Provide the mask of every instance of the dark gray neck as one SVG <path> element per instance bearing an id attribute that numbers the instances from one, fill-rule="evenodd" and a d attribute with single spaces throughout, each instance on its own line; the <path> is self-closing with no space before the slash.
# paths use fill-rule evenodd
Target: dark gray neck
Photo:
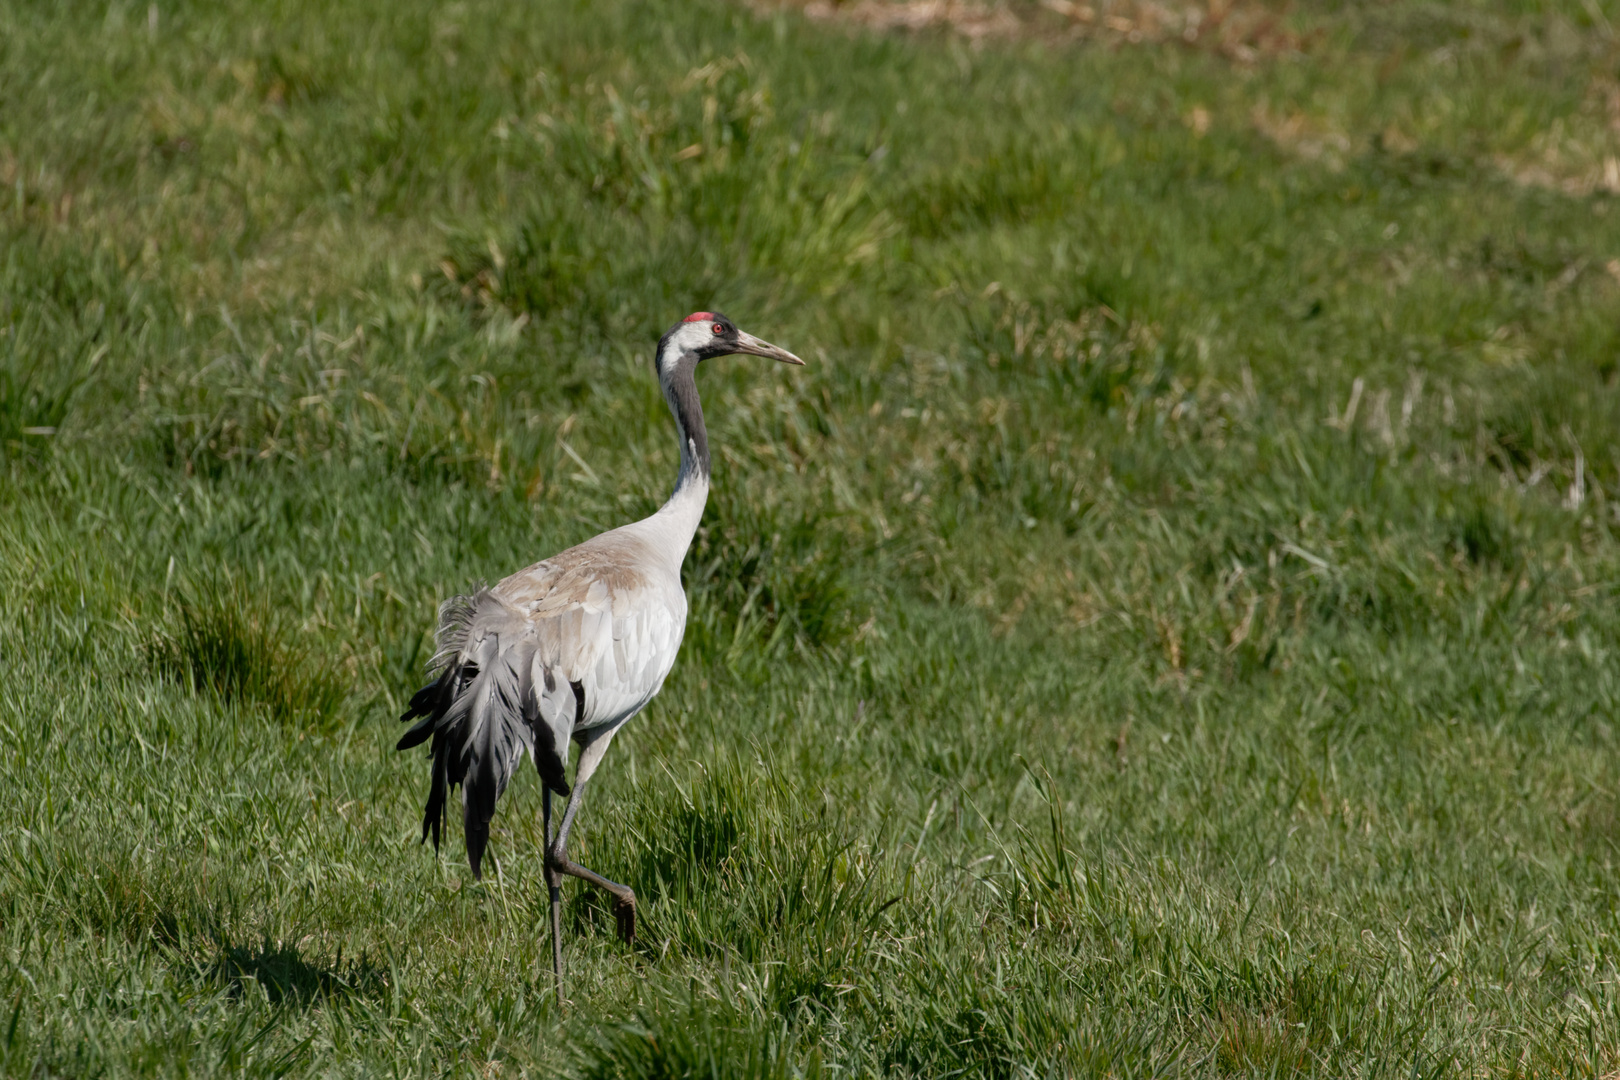
<path id="1" fill-rule="evenodd" d="M 705 425 L 695 379 L 696 357 L 684 356 L 677 361 L 663 387 L 666 398 L 676 422 L 680 444 L 681 463 L 676 485 L 677 492 L 691 480 L 701 480 L 706 489 L 710 478 L 711 464 Z"/>

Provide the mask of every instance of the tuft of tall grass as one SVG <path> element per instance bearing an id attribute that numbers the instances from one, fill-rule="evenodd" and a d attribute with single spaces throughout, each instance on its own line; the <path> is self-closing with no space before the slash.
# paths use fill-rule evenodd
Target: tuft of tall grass
<path id="1" fill-rule="evenodd" d="M 859 625 L 851 587 L 858 556 L 836 517 L 763 505 L 722 489 L 716 492 L 694 543 L 685 577 L 692 608 L 690 635 L 699 656 L 712 657 L 734 668 L 743 655 L 774 656 L 779 645 L 799 641 L 816 648 L 844 641 Z"/>
<path id="2" fill-rule="evenodd" d="M 666 1000 L 640 1011 L 635 1021 L 604 1026 L 593 1032 L 579 1055 L 580 1080 L 676 1080 L 693 1076 L 714 1080 L 811 1080 L 825 1073 L 819 1054 L 801 1052 L 787 1023 L 758 1020 L 749 1013 L 718 1000 L 704 1000 L 693 996 L 686 1004 Z"/>
<path id="3" fill-rule="evenodd" d="M 147 647 L 151 661 L 160 672 L 188 683 L 198 692 L 213 695 L 227 705 L 263 710 L 274 722 L 328 731 L 336 722 L 348 692 L 346 673 L 336 658 L 322 655 L 318 642 L 300 630 L 284 606 L 262 584 L 256 585 L 239 575 L 222 572 L 181 584 L 167 627 L 157 632 Z"/>
<path id="4" fill-rule="evenodd" d="M 0 413 L 0 449 L 8 453 L 45 447 L 46 441 L 61 434 L 75 404 L 131 320 L 130 301 L 139 302 L 139 291 L 129 289 L 111 260 L 71 249 L 44 256 L 39 238 L 11 245 L 0 256 Z"/>

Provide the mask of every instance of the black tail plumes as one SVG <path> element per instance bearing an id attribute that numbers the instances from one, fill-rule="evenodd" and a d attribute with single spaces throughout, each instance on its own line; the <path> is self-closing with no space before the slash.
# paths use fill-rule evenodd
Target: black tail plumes
<path id="1" fill-rule="evenodd" d="M 431 835 L 436 852 L 440 846 L 448 785 L 460 783 L 464 775 L 458 730 L 442 729 L 438 725 L 448 711 L 463 680 L 469 675 L 476 677 L 476 669 L 468 670 L 472 665 L 452 665 L 433 682 L 419 690 L 412 698 L 405 713 L 400 718 L 402 722 L 424 718 L 397 741 L 396 750 L 410 749 L 433 737 L 430 751 L 432 762 L 430 791 L 423 820 L 422 843 Z M 453 779 L 450 772 L 453 762 L 456 767 Z"/>
<path id="2" fill-rule="evenodd" d="M 436 851 L 440 846 L 449 788 L 463 787 L 463 820 L 468 859 L 475 877 L 481 877 L 481 862 L 496 804 L 525 751 L 533 752 L 544 785 L 567 796 L 568 792 L 553 714 L 559 711 L 551 699 L 558 680 L 542 667 L 543 688 L 536 685 L 534 648 L 526 638 L 499 625 L 505 612 L 498 601 L 482 593 L 470 599 L 458 598 L 446 604 L 441 615 L 439 662 L 445 665 L 437 678 L 414 695 L 400 721 L 418 721 L 399 740 L 395 749 L 408 750 L 431 739 L 431 783 L 423 820 L 423 843 L 431 835 Z M 580 688 L 573 688 L 569 712 L 576 717 Z"/>

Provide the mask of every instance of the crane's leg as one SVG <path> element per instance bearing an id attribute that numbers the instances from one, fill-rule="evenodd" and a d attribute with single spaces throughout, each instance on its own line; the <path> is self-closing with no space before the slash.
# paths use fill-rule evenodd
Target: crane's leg
<path id="1" fill-rule="evenodd" d="M 631 888 L 608 880 L 595 872 L 569 860 L 567 856 L 567 839 L 582 801 L 587 782 L 599 764 L 614 734 L 614 729 L 592 737 L 582 749 L 572 791 L 557 836 L 548 847 L 546 862 L 548 873 L 564 874 L 579 878 L 608 892 L 615 898 L 613 908 L 619 937 L 627 944 L 633 944 L 636 924 L 635 894 Z"/>
<path id="2" fill-rule="evenodd" d="M 562 981 L 561 928 L 561 875 L 551 868 L 548 860 L 545 874 L 549 890 L 551 934 L 555 994 L 560 1008 L 563 1000 Z M 552 791 L 547 787 L 543 794 L 543 829 L 547 852 L 551 849 L 553 839 L 551 822 L 552 800 Z"/>

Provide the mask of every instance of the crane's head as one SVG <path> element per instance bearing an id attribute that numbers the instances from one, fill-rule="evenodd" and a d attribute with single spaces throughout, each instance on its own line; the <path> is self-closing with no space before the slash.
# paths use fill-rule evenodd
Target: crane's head
<path id="1" fill-rule="evenodd" d="M 688 316 L 669 330 L 660 341 L 656 361 L 661 378 L 668 380 L 683 361 L 692 364 L 715 357 L 740 354 L 758 356 L 793 365 L 803 365 L 804 361 L 788 351 L 740 330 L 725 316 L 717 312 L 699 311 Z"/>

